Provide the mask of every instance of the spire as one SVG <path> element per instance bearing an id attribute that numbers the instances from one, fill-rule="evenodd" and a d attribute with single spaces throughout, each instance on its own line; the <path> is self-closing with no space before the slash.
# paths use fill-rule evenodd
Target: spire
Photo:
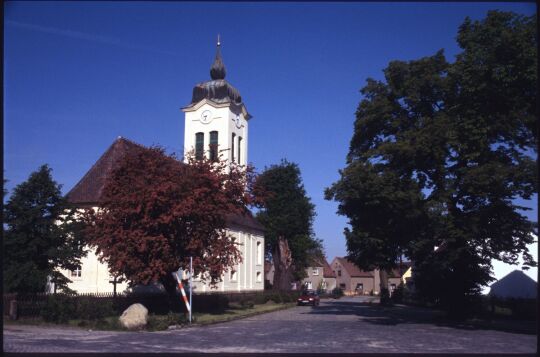
<path id="1" fill-rule="evenodd" d="M 210 73 L 212 80 L 224 79 L 226 74 L 225 67 L 222 61 L 220 47 L 221 46 L 220 37 L 218 33 L 217 45 L 216 56 L 214 62 L 211 67 L 210 72 Z"/>

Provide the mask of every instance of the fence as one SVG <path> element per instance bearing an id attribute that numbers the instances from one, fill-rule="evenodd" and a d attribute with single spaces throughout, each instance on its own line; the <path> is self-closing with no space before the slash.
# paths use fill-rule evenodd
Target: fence
<path id="1" fill-rule="evenodd" d="M 40 293 L 36 294 L 3 294 L 3 316 L 9 315 L 10 301 L 17 300 L 17 316 L 27 318 L 39 318 L 50 300 L 62 297 L 62 302 L 71 304 L 77 315 L 92 315 L 92 309 L 98 309 L 108 305 L 113 313 L 119 315 L 133 303 L 142 303 L 152 314 L 164 314 L 171 311 L 178 313 L 185 311 L 185 306 L 180 295 L 172 296 L 162 293 L 142 293 L 120 294 L 107 293 L 67 294 L 53 294 Z M 295 301 L 300 293 L 293 291 L 271 291 L 237 292 L 217 292 L 193 293 L 193 312 L 208 312 L 221 311 L 229 307 L 229 303 L 243 303 L 261 304 L 271 300 L 278 303 L 290 302 Z"/>

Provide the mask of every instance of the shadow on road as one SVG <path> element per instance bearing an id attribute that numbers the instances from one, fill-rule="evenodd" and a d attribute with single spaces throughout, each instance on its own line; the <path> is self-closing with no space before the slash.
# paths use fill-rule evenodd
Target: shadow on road
<path id="1" fill-rule="evenodd" d="M 497 320 L 493 321 L 483 320 L 476 320 L 461 322 L 452 321 L 445 317 L 445 313 L 438 310 L 401 305 L 391 306 L 381 306 L 377 303 L 373 303 L 358 301 L 350 301 L 330 300 L 305 312 L 306 314 L 335 315 L 356 315 L 364 322 L 379 325 L 395 326 L 401 324 L 429 324 L 446 327 L 469 330 L 494 330 L 517 333 L 530 334 L 537 334 L 536 321 L 517 321 Z"/>

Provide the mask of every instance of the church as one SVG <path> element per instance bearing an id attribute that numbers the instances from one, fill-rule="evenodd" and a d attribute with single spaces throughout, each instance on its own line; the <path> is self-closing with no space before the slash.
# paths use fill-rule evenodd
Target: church
<path id="1" fill-rule="evenodd" d="M 194 85 L 191 103 L 182 108 L 185 124 L 184 153 L 193 152 L 197 158 L 217 159 L 219 153 L 226 153 L 219 158 L 243 165 L 248 164 L 248 127 L 251 117 L 242 101 L 239 91 L 225 80 L 226 73 L 221 54 L 221 45 L 218 37 L 216 56 L 210 70 L 211 80 Z M 227 218 L 227 233 L 238 241 L 242 259 L 240 263 L 226 272 L 217 286 L 210 286 L 194 278 L 193 291 L 200 292 L 223 291 L 222 292 L 264 290 L 264 230 L 261 224 L 249 213 L 244 215 L 232 215 Z M 117 162 L 126 154 L 139 149 L 143 146 L 119 136 L 67 195 L 68 200 L 74 207 L 89 208 L 98 208 L 102 192 L 107 178 L 113 172 Z M 109 273 L 107 265 L 99 262 L 94 249 L 90 249 L 86 257 L 82 258 L 80 267 L 72 271 L 60 271 L 72 281 L 68 286 L 79 293 L 93 293 L 122 292 L 128 289 L 127 281 L 114 279 Z"/>

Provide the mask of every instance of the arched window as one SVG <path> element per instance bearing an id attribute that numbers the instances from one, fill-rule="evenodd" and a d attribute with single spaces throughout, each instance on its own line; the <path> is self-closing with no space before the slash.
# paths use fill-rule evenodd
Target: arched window
<path id="1" fill-rule="evenodd" d="M 231 148 L 231 161 L 234 162 L 235 156 L 235 137 L 236 137 L 235 133 L 232 133 Z"/>
<path id="2" fill-rule="evenodd" d="M 213 161 L 217 161 L 218 159 L 218 133 L 217 131 L 214 131 L 210 132 L 210 160 Z"/>
<path id="3" fill-rule="evenodd" d="M 204 153 L 204 133 L 200 132 L 195 134 L 196 138 L 195 139 L 195 158 L 200 161 L 203 157 Z"/>
<path id="4" fill-rule="evenodd" d="M 237 161 L 240 165 L 241 163 L 241 149 L 242 137 L 239 136 L 238 139 L 238 150 Z"/>

